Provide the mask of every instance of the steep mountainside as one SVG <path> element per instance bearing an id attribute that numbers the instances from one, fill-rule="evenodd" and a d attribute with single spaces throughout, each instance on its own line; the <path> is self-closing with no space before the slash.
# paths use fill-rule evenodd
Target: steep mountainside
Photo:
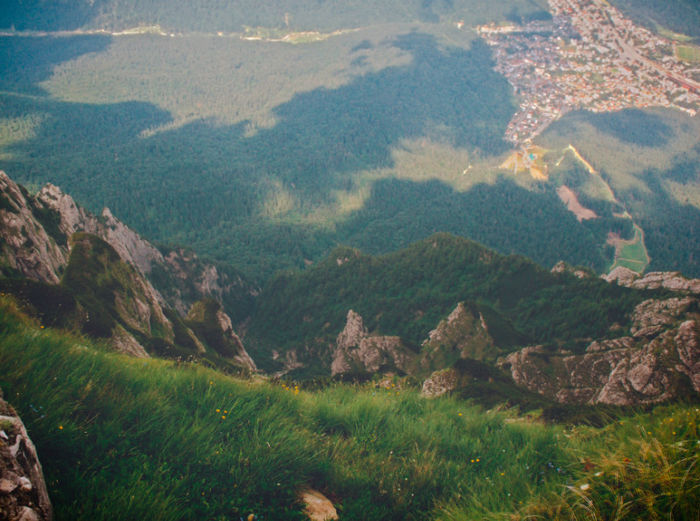
<path id="1" fill-rule="evenodd" d="M 258 300 L 246 339 L 255 349 L 262 361 L 271 350 L 295 350 L 297 358 L 331 345 L 345 326 L 349 309 L 361 316 L 368 331 L 374 335 L 396 335 L 417 354 L 434 328 L 455 309 L 465 331 L 440 333 L 454 345 L 452 353 L 472 351 L 473 358 L 494 359 L 500 349 L 511 349 L 534 341 L 569 345 L 574 349 L 585 349 L 585 339 L 606 336 L 614 323 L 627 328 L 633 307 L 646 298 L 643 293 L 607 283 L 595 277 L 580 278 L 568 273 L 551 273 L 522 257 L 500 255 L 472 241 L 444 234 L 437 234 L 406 249 L 382 256 L 370 256 L 353 249 L 339 248 L 326 260 L 302 272 L 281 274 L 266 286 Z M 447 360 L 455 356 L 448 350 L 439 356 Z M 470 339 L 467 348 L 460 336 Z M 464 313 L 456 306 L 464 301 Z M 322 357 L 324 364 L 330 364 L 330 358 Z M 428 345 L 434 345 L 439 341 L 435 337 Z M 310 359 L 320 361 L 314 354 Z"/>
<path id="2" fill-rule="evenodd" d="M 473 242 L 441 233 L 394 254 L 372 257 L 350 249 L 338 249 L 328 260 L 303 272 L 281 274 L 261 292 L 245 340 L 262 368 L 292 376 L 328 375 L 350 377 L 365 377 L 388 372 L 406 374 L 425 381 L 425 394 L 436 395 L 451 391 L 470 396 L 477 394 L 506 397 L 518 394 L 513 384 L 559 402 L 622 405 L 650 403 L 694 395 L 700 390 L 699 301 L 694 289 L 700 281 L 689 280 L 676 273 L 639 275 L 633 289 L 614 283 L 625 274 L 618 269 L 608 282 L 586 271 L 559 264 L 550 272 L 518 256 L 503 257 Z"/>
<path id="3" fill-rule="evenodd" d="M 611 339 L 597 340 L 590 343 L 583 355 L 565 351 L 548 349 L 542 346 L 527 347 L 500 360 L 499 366 L 509 372 L 516 383 L 564 403 L 596 403 L 622 405 L 657 403 L 676 397 L 686 397 L 700 391 L 700 301 L 696 295 L 641 302 L 634 310 L 629 335 Z"/>
<path id="4" fill-rule="evenodd" d="M 43 325 L 82 331 L 95 338 L 108 340 L 114 349 L 139 357 L 158 356 L 199 359 L 224 369 L 263 370 L 288 377 L 327 376 L 362 379 L 385 373 L 408 375 L 423 382 L 425 394 L 436 395 L 452 391 L 467 396 L 496 396 L 508 399 L 521 394 L 516 385 L 552 401 L 624 405 L 657 402 L 693 394 L 700 389 L 699 304 L 697 293 L 700 281 L 687 279 L 677 273 L 651 273 L 643 277 L 619 267 L 605 281 L 588 271 L 560 263 L 550 272 L 522 257 L 500 255 L 472 241 L 441 233 L 401 251 L 376 258 L 348 248 L 338 248 L 329 259 L 304 271 L 279 274 L 257 297 L 242 340 L 222 305 L 216 268 L 209 266 L 210 282 L 191 282 L 187 270 L 193 260 L 180 251 L 164 255 L 105 211 L 98 220 L 51 185 L 33 197 L 4 175 L 0 221 L 3 275 L 0 290 L 14 294 Z M 191 304 L 185 317 L 173 309 L 184 306 L 183 293 L 164 285 L 159 293 L 148 278 L 178 266 L 179 287 L 195 288 L 206 297 Z M 171 307 L 163 295 L 169 295 L 175 304 Z"/>
<path id="5" fill-rule="evenodd" d="M 99 219 L 76 205 L 72 199 L 54 186 L 46 186 L 34 197 L 0 171 L 0 275 L 0 286 L 4 291 L 15 294 L 45 325 L 80 330 L 96 338 L 107 339 L 116 350 L 144 358 L 152 354 L 161 356 L 208 359 L 218 366 L 255 370 L 255 364 L 234 332 L 231 319 L 222 308 L 222 302 L 245 302 L 255 292 L 239 278 L 232 280 L 183 250 L 171 251 L 165 255 L 120 222 L 106 208 Z M 205 316 L 184 320 L 183 313 L 198 306 L 213 307 L 214 317 Z M 185 322 L 204 332 L 198 336 Z M 156 290 L 150 280 L 156 280 L 163 292 Z M 235 291 L 243 293 L 242 299 Z"/>
<path id="6" fill-rule="evenodd" d="M 3 398 L 2 388 L 0 391 L 0 519 L 7 521 L 52 521 L 53 512 L 41 464 L 35 447 L 27 432 L 24 424 L 15 410 Z"/>
<path id="7" fill-rule="evenodd" d="M 107 207 L 99 218 L 78 206 L 70 195 L 65 194 L 56 186 L 48 184 L 32 197 L 22 186 L 14 183 L 4 172 L 0 172 L 0 209 L 3 213 L 3 223 L 0 233 L 3 240 L 0 261 L 0 273 L 6 276 L 16 274 L 35 280 L 54 284 L 58 282 L 67 264 L 70 250 L 69 239 L 75 232 L 85 232 L 100 237 L 116 250 L 120 259 L 133 266 L 153 284 L 158 300 L 166 303 L 184 316 L 195 301 L 208 297 L 218 300 L 232 313 L 244 313 L 257 290 L 232 271 L 202 261 L 193 253 L 181 248 L 161 251 L 115 218 Z"/>

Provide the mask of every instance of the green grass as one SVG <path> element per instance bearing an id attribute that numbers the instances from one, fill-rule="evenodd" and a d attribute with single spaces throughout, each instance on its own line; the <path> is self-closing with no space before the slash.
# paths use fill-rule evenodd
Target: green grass
<path id="1" fill-rule="evenodd" d="M 700 472 L 698 468 L 698 428 L 700 409 L 688 405 L 680 407 L 661 407 L 649 414 L 639 415 L 619 421 L 602 430 L 582 429 L 578 436 L 584 443 L 578 450 L 579 458 L 578 471 L 573 474 L 575 478 L 560 495 L 540 498 L 511 519 L 547 519 L 573 521 L 613 519 L 620 521 L 646 519 L 696 520 L 698 515 L 698 499 L 700 495 Z"/>
<path id="2" fill-rule="evenodd" d="M 677 48 L 677 57 L 682 60 L 687 62 L 694 63 L 700 63 L 700 47 L 689 45 L 679 45 Z"/>
<path id="3" fill-rule="evenodd" d="M 520 418 L 509 412 L 489 412 L 454 398 L 424 399 L 415 390 L 398 387 L 380 388 L 369 385 L 335 385 L 313 392 L 278 383 L 232 378 L 195 365 L 180 365 L 156 359 L 134 359 L 111 353 L 85 339 L 41 328 L 20 313 L 11 299 L 0 297 L 0 381 L 7 399 L 20 411 L 39 452 L 58 519 L 85 520 L 130 519 L 236 519 L 254 512 L 264 519 L 303 519 L 297 493 L 306 486 L 317 487 L 335 502 L 343 519 L 499 519 L 558 494 L 566 484 L 576 484 L 587 478 L 579 460 L 591 450 L 617 450 L 605 436 L 629 438 L 623 450 L 633 460 L 640 455 L 630 448 L 639 436 L 638 424 L 656 435 L 666 427 L 653 415 L 616 424 L 602 432 L 588 428 L 567 429 Z M 671 436 L 674 443 L 698 438 L 695 430 L 679 430 Z M 642 476 L 634 486 L 644 489 L 647 477 Z M 694 409 L 677 405 L 675 415 Z M 686 500 L 677 507 L 691 509 Z"/>
<path id="4" fill-rule="evenodd" d="M 624 245 L 616 256 L 615 261 L 611 268 L 611 270 L 619 266 L 623 266 L 641 274 L 649 264 L 649 257 L 644 242 L 644 237 L 643 232 L 640 227 L 635 225 L 635 235 L 632 243 Z"/>

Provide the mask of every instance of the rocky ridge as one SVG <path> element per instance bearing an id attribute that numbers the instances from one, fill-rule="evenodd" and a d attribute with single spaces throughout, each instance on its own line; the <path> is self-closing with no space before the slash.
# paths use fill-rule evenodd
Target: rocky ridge
<path id="1" fill-rule="evenodd" d="M 413 361 L 414 357 L 409 349 L 404 346 L 399 336 L 388 336 L 370 335 L 364 324 L 362 317 L 352 310 L 348 310 L 346 325 L 337 337 L 333 354 L 331 366 L 331 375 L 354 373 L 367 373 L 371 374 L 383 371 L 397 370 L 406 373 Z"/>
<path id="2" fill-rule="evenodd" d="M 0 389 L 0 519 L 11 521 L 50 521 L 52 517 L 52 508 L 42 470 L 35 447 L 31 440 L 23 423 L 11 406 L 2 399 L 2 392 Z"/>
<path id="3" fill-rule="evenodd" d="M 496 346 L 488 330 L 488 326 L 482 313 L 473 306 L 467 306 L 464 302 L 460 302 L 451 313 L 432 330 L 422 345 L 420 359 L 418 363 L 418 372 L 430 371 L 451 366 L 456 360 L 468 358 L 476 360 L 495 359 L 500 350 Z"/>
<path id="4" fill-rule="evenodd" d="M 163 253 L 116 218 L 106 207 L 98 218 L 75 203 L 72 197 L 55 185 L 47 184 L 33 197 L 0 170 L 0 190 L 2 194 L 0 208 L 0 236 L 3 240 L 1 254 L 0 273 L 8 270 L 2 270 L 2 264 L 30 279 L 55 284 L 59 282 L 70 255 L 69 237 L 78 231 L 98 236 L 112 246 L 122 260 L 134 266 L 154 287 L 157 298 L 176 310 L 182 316 L 186 315 L 192 304 L 201 298 L 211 297 L 221 302 L 243 295 L 254 296 L 258 291 L 238 276 L 225 274 L 215 266 L 202 261 L 193 253 L 180 248 L 172 249 Z"/>
<path id="5" fill-rule="evenodd" d="M 225 352 L 215 351 L 230 363 L 246 370 L 255 370 L 255 365 L 233 328 L 233 322 L 220 305 L 238 291 L 249 295 L 256 291 L 241 280 L 222 274 L 215 266 L 201 262 L 195 255 L 182 249 L 172 250 L 164 254 L 117 219 L 105 208 L 99 218 L 77 205 L 73 199 L 54 185 L 48 184 L 34 197 L 0 171 L 0 276 L 20 277 L 64 288 L 63 303 L 69 302 L 76 310 L 70 325 L 100 338 L 109 338 L 115 350 L 138 357 L 149 357 L 149 350 L 156 346 L 159 354 L 203 356 L 209 350 L 194 332 L 182 323 L 182 318 L 201 298 L 210 298 L 218 303 L 217 319 L 211 324 L 227 345 Z M 159 290 L 152 284 L 151 279 L 159 281 Z"/>
<path id="6" fill-rule="evenodd" d="M 213 299 L 205 299 L 194 304 L 188 314 L 186 323 L 195 333 L 199 339 L 221 356 L 235 362 L 238 366 L 250 371 L 257 371 L 256 364 L 247 352 L 239 336 L 235 333 L 231 319 L 223 310 L 220 304 Z M 198 349 L 206 350 L 205 346 L 200 342 Z"/>
<path id="7" fill-rule="evenodd" d="M 700 391 L 700 301 L 693 297 L 675 297 L 662 300 L 649 299 L 639 304 L 634 311 L 629 336 L 591 341 L 583 354 L 575 354 L 562 350 L 552 350 L 539 345 L 526 347 L 499 360 L 498 366 L 509 373 L 516 384 L 562 403 L 608 404 L 615 405 L 652 404 Z"/>
<path id="8" fill-rule="evenodd" d="M 621 266 L 616 268 L 602 278 L 608 282 L 636 289 L 665 289 L 673 291 L 700 294 L 700 279 L 688 279 L 678 272 L 651 272 L 641 275 L 627 268 Z"/>
<path id="9" fill-rule="evenodd" d="M 70 238 L 70 258 L 64 274 L 64 283 L 72 288 L 79 301 L 95 303 L 90 307 L 86 307 L 86 328 L 94 334 L 105 336 L 109 334 L 113 345 L 118 351 L 141 357 L 148 356 L 146 350 L 134 336 L 135 333 L 147 337 L 157 336 L 170 344 L 175 340 L 173 324 L 166 316 L 163 306 L 155 290 L 134 266 L 123 261 L 110 245 L 95 235 L 77 231 Z M 113 309 L 114 317 L 109 333 L 100 329 L 106 327 L 104 319 L 95 316 L 99 311 L 99 304 L 103 304 L 105 309 Z"/>
<path id="10" fill-rule="evenodd" d="M 4 172 L 0 171 L 0 255 L 0 272 L 18 273 L 31 279 L 43 281 L 53 284 L 58 283 L 63 269 L 67 263 L 67 243 L 65 237 L 51 237 L 37 217 L 42 216 L 44 220 L 53 219 L 54 235 L 58 235 L 55 219 L 56 215 L 51 213 L 38 199 L 31 198 L 25 190 L 10 179 Z"/>

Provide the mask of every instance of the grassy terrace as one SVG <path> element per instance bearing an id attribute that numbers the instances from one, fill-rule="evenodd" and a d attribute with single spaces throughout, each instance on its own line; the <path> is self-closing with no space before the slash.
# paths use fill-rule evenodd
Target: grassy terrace
<path id="1" fill-rule="evenodd" d="M 650 260 L 644 242 L 644 236 L 643 232 L 639 226 L 635 225 L 634 229 L 635 233 L 634 238 L 629 241 L 620 241 L 620 245 L 616 247 L 616 251 L 615 260 L 611 268 L 611 270 L 619 266 L 623 266 L 638 273 L 642 273 L 649 264 Z"/>
<path id="2" fill-rule="evenodd" d="M 304 519 L 298 493 L 308 486 L 320 489 L 337 504 L 342 519 L 524 519 L 533 514 L 560 519 L 653 519 L 657 518 L 694 519 L 699 482 L 697 468 L 698 410 L 691 405 L 677 405 L 613 421 L 603 429 L 549 425 L 507 412 L 487 412 L 475 405 L 450 398 L 429 400 L 398 383 L 387 388 L 336 384 L 316 391 L 302 390 L 292 384 L 236 379 L 199 367 L 152 359 L 133 359 L 110 353 L 82 338 L 46 329 L 24 316 L 10 299 L 0 296 L 0 382 L 7 398 L 20 412 L 39 451 L 58 519 L 84 520 L 131 519 L 237 519 L 254 512 L 263 519 Z"/>

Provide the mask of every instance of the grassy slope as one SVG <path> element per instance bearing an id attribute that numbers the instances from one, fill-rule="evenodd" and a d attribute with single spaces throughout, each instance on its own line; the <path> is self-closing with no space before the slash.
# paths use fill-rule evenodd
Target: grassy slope
<path id="1" fill-rule="evenodd" d="M 624 420 L 600 433 L 590 429 L 565 429 L 509 419 L 502 413 L 487 412 L 453 399 L 422 400 L 415 391 L 338 386 L 311 393 L 284 386 L 233 379 L 196 366 L 182 366 L 157 360 L 136 360 L 105 352 L 82 339 L 39 328 L 19 313 L 11 300 L 0 296 L 0 381 L 7 397 L 19 410 L 39 451 L 58 519 L 229 519 L 255 512 L 267 519 L 302 519 L 296 493 L 306 485 L 317 486 L 340 505 L 343 519 L 503 519 L 502 513 L 554 508 L 551 499 L 565 482 L 575 487 L 585 481 L 594 484 L 592 499 L 602 512 L 610 512 L 611 492 L 632 490 L 612 472 L 634 472 L 634 486 L 649 496 L 667 498 L 652 507 L 662 513 L 675 508 L 676 519 L 691 519 L 693 491 L 698 487 L 697 473 L 691 474 L 697 430 L 698 410 L 682 406 Z M 654 471 L 652 458 L 664 457 L 661 473 Z M 591 469 L 604 469 L 604 475 L 593 478 Z M 654 451 L 635 450 L 637 443 Z"/>

